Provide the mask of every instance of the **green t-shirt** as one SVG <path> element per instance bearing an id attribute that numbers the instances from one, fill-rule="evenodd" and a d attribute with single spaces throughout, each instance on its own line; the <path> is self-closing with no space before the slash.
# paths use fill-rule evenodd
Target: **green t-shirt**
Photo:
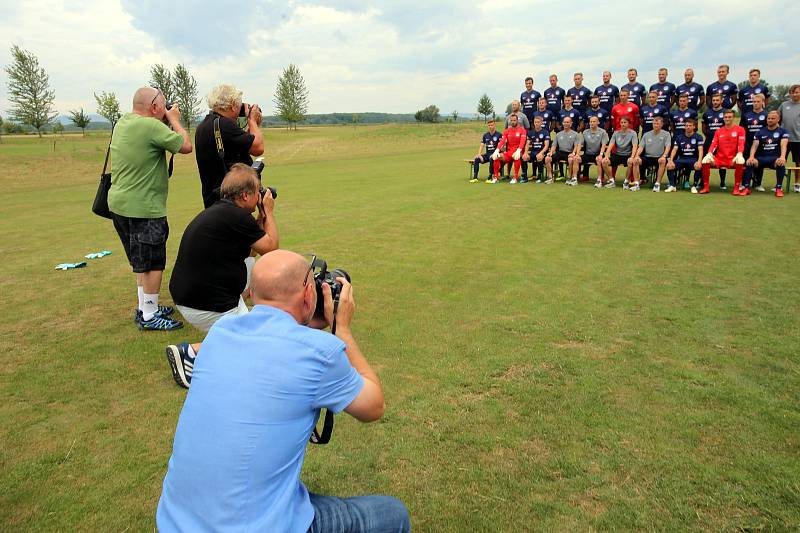
<path id="1" fill-rule="evenodd" d="M 126 113 L 115 126 L 111 142 L 112 184 L 108 196 L 109 209 L 116 214 L 133 218 L 158 218 L 167 216 L 166 205 L 168 190 L 168 173 L 165 155 L 165 150 L 174 153 L 178 152 L 183 144 L 183 137 L 155 118 L 141 116 L 134 113 Z"/>

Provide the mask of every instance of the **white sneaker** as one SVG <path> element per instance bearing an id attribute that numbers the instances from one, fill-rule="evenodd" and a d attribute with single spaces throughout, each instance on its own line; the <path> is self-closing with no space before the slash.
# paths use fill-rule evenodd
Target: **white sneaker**
<path id="1" fill-rule="evenodd" d="M 652 190 L 654 191 L 652 192 L 660 192 L 660 183 L 655 183 Z"/>
<path id="2" fill-rule="evenodd" d="M 541 182 L 542 184 L 542 180 L 540 179 L 536 179 L 534 183 L 540 184 Z"/>
<path id="3" fill-rule="evenodd" d="M 598 179 L 594 185 L 595 188 L 602 188 L 603 186 L 602 182 L 599 180 Z"/>
<path id="4" fill-rule="evenodd" d="M 800 184 L 796 183 L 794 186 L 794 192 L 796 193 L 800 193 Z"/>
<path id="5" fill-rule="evenodd" d="M 677 191 L 676 187 L 672 186 L 668 186 L 666 190 L 663 192 L 668 193 L 675 192 Z"/>
<path id="6" fill-rule="evenodd" d="M 723 185 L 724 186 L 720 186 L 720 191 L 727 191 L 727 187 Z"/>
<path id="7" fill-rule="evenodd" d="M 697 187 L 693 186 L 691 188 L 691 193 L 694 194 L 698 194 L 698 190 Z"/>
<path id="8" fill-rule="evenodd" d="M 548 184 L 552 184 L 554 183 L 554 179 L 552 177 L 550 178 L 549 178 L 543 183 Z"/>
<path id="9" fill-rule="evenodd" d="M 630 186 L 629 190 L 634 191 L 639 191 L 640 189 L 640 184 L 637 182 L 636 182 L 631 186 Z"/>
<path id="10" fill-rule="evenodd" d="M 512 178 L 510 181 L 510 184 L 514 184 L 518 183 L 517 179 L 516 178 Z"/>
<path id="11" fill-rule="evenodd" d="M 498 178 L 492 178 L 491 183 L 494 184 L 498 183 Z"/>
<path id="12" fill-rule="evenodd" d="M 623 190 L 629 190 L 630 188 L 630 186 L 628 180 L 626 179 L 623 183 Z"/>
<path id="13" fill-rule="evenodd" d="M 761 185 L 758 186 L 754 189 L 759 192 L 766 192 L 766 189 Z M 744 189 L 743 185 L 740 189 L 740 191 Z"/>
<path id="14" fill-rule="evenodd" d="M 614 180 L 610 180 L 603 186 L 606 188 L 615 188 L 616 186 L 615 182 Z"/>
<path id="15" fill-rule="evenodd" d="M 578 186 L 579 182 L 577 177 L 573 177 L 575 178 L 572 178 L 572 186 Z"/>

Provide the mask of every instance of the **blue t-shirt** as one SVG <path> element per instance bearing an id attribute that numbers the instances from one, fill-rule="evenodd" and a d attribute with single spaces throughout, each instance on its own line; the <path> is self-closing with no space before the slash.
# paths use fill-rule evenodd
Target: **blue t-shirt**
<path id="1" fill-rule="evenodd" d="M 549 87 L 542 93 L 547 102 L 547 109 L 554 113 L 556 117 L 558 112 L 562 107 L 565 93 L 563 89 L 557 86 L 556 88 Z"/>
<path id="2" fill-rule="evenodd" d="M 534 156 L 543 149 L 545 142 L 550 140 L 550 134 L 548 130 L 543 127 L 538 132 L 533 129 L 528 130 L 527 137 L 530 142 L 531 148 L 530 152 L 532 156 Z"/>
<path id="3" fill-rule="evenodd" d="M 663 83 L 656 83 L 652 85 L 649 90 L 658 92 L 657 103 L 663 105 L 665 108 L 670 109 L 672 105 L 672 99 L 676 91 L 676 86 L 670 82 Z"/>
<path id="4" fill-rule="evenodd" d="M 598 109 L 594 109 L 590 107 L 586 110 L 585 115 L 585 119 L 586 127 L 588 127 L 589 119 L 593 116 L 597 116 L 599 122 L 598 127 L 602 129 L 607 129 L 608 123 L 610 116 L 610 111 L 600 107 Z"/>
<path id="5" fill-rule="evenodd" d="M 497 148 L 502 135 L 498 130 L 493 133 L 487 131 L 483 136 L 481 141 L 485 146 L 487 153 L 492 152 Z"/>
<path id="6" fill-rule="evenodd" d="M 637 107 L 641 107 L 646 88 L 643 84 L 637 82 L 633 84 L 628 83 L 622 86 L 621 89 L 627 89 L 629 92 L 629 101 L 635 103 Z"/>
<path id="7" fill-rule="evenodd" d="M 715 132 L 724 125 L 724 107 L 718 110 L 708 109 L 703 115 L 703 122 L 707 127 L 706 138 L 710 144 L 710 139 L 713 139 Z"/>
<path id="8" fill-rule="evenodd" d="M 343 342 L 329 333 L 299 325 L 290 314 L 272 307 L 257 305 L 246 315 L 224 317 L 215 324 L 207 335 L 193 371 L 192 383 L 178 421 L 173 448 L 156 515 L 157 528 L 162 533 L 177 531 L 208 532 L 268 531 L 306 532 L 315 514 L 306 489 L 299 478 L 309 437 L 323 407 L 338 413 L 352 403 L 363 387 L 364 380 L 349 363 Z"/>
<path id="9" fill-rule="evenodd" d="M 662 117 L 663 121 L 662 125 L 665 130 L 669 119 L 669 111 L 662 105 L 657 103 L 653 106 L 645 105 L 640 108 L 640 114 L 643 133 L 653 130 L 653 121 L 655 117 Z"/>
<path id="10" fill-rule="evenodd" d="M 542 117 L 542 128 L 550 130 L 555 116 L 553 112 L 548 109 L 544 111 L 538 111 L 538 110 L 533 113 L 533 119 L 531 119 L 531 125 L 533 129 L 533 125 L 534 119 L 538 116 Z"/>
<path id="11" fill-rule="evenodd" d="M 685 110 L 675 109 L 670 114 L 670 119 L 673 126 L 673 132 L 676 136 L 685 132 L 685 125 L 687 120 L 692 119 L 697 119 L 697 113 L 694 109 L 688 108 Z"/>
<path id="12" fill-rule="evenodd" d="M 733 96 L 737 95 L 738 89 L 736 84 L 730 81 L 726 81 L 724 84 L 717 81 L 709 85 L 706 89 L 707 102 L 710 107 L 711 103 L 711 99 L 714 94 L 720 94 L 723 96 L 722 107 L 725 109 L 733 109 Z"/>
<path id="13" fill-rule="evenodd" d="M 583 113 L 589 106 L 592 93 L 590 89 L 584 86 L 579 88 L 573 87 L 568 90 L 566 94 L 572 96 L 573 100 L 572 106 Z"/>
<path id="14" fill-rule="evenodd" d="M 535 90 L 531 90 L 530 92 L 526 91 L 522 92 L 520 96 L 521 110 L 527 117 L 532 124 L 533 113 L 537 110 L 538 101 L 542 94 Z"/>
<path id="15" fill-rule="evenodd" d="M 758 140 L 759 144 L 757 155 L 762 156 L 767 156 L 776 158 L 780 156 L 780 146 L 782 139 L 789 139 L 789 135 L 788 131 L 781 127 L 771 130 L 765 127 L 760 130 L 756 135 L 754 140 Z"/>
<path id="16" fill-rule="evenodd" d="M 748 112 L 743 116 L 746 133 L 746 138 L 750 140 L 754 139 L 756 135 L 760 132 L 762 128 L 766 128 L 767 124 L 766 122 L 768 111 L 763 110 L 757 113 L 753 111 Z"/>
<path id="17" fill-rule="evenodd" d="M 674 146 L 678 146 L 677 159 L 689 159 L 695 161 L 697 160 L 699 153 L 699 148 L 703 145 L 704 139 L 700 134 L 696 133 L 689 137 L 684 134 L 686 133 L 681 133 L 676 138 Z"/>
<path id="18" fill-rule="evenodd" d="M 685 83 L 680 85 L 675 89 L 678 96 L 685 94 L 689 95 L 688 107 L 698 111 L 699 107 L 699 101 L 704 91 L 703 86 L 693 81 L 690 85 Z"/>
<path id="19" fill-rule="evenodd" d="M 559 122 L 563 125 L 563 119 L 569 116 L 572 120 L 572 129 L 577 131 L 579 124 L 583 118 L 582 112 L 574 107 L 568 110 L 566 109 L 561 109 L 559 112 Z"/>
<path id="20" fill-rule="evenodd" d="M 619 96 L 619 89 L 612 84 L 607 85 L 600 85 L 595 89 L 594 94 L 599 97 L 599 106 L 605 110 L 610 114 L 612 108 Z"/>
<path id="21" fill-rule="evenodd" d="M 738 91 L 738 99 L 739 107 L 743 115 L 753 110 L 753 97 L 757 94 L 763 94 L 766 100 L 770 95 L 770 92 L 768 87 L 762 83 L 760 83 L 754 87 L 750 86 L 748 81 L 746 86 Z"/>

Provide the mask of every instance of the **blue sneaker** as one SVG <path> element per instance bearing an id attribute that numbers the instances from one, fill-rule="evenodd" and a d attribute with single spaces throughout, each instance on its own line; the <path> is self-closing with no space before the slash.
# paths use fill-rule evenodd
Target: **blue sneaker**
<path id="1" fill-rule="evenodd" d="M 195 359 L 189 355 L 189 344 L 185 342 L 175 345 L 169 345 L 166 349 L 166 357 L 171 368 L 174 381 L 181 387 L 188 389 L 191 381 L 194 362 Z"/>
<path id="2" fill-rule="evenodd" d="M 147 331 L 170 331 L 179 329 L 183 327 L 183 323 L 181 321 L 158 315 L 160 314 L 155 314 L 150 320 L 146 321 L 140 318 L 138 325 L 140 330 Z"/>
<path id="3" fill-rule="evenodd" d="M 174 307 L 170 306 L 165 306 L 159 305 L 156 314 L 163 317 L 167 317 L 171 316 L 174 312 Z M 142 311 L 136 308 L 134 315 L 133 321 L 138 324 L 141 320 L 142 315 Z"/>

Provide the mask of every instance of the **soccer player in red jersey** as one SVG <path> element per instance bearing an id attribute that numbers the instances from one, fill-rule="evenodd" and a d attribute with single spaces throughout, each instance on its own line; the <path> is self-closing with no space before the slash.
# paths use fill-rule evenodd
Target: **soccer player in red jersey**
<path id="1" fill-rule="evenodd" d="M 519 177 L 522 153 L 527 141 L 527 132 L 525 128 L 518 125 L 517 116 L 512 114 L 510 117 L 510 126 L 504 130 L 503 134 L 497 148 L 493 153 L 494 165 L 494 176 L 496 181 L 501 164 L 501 159 L 505 164 L 513 161 L 514 171 L 514 176 L 509 183 L 516 184 Z M 506 151 L 501 154 L 500 151 L 505 145 Z"/>
<path id="2" fill-rule="evenodd" d="M 740 195 L 739 187 L 741 183 L 745 164 L 743 153 L 745 142 L 745 130 L 740 126 L 734 124 L 734 112 L 729 109 L 724 112 L 724 126 L 717 130 L 710 145 L 708 154 L 702 160 L 703 189 L 699 193 L 704 194 L 709 192 L 710 169 L 712 165 L 716 168 L 734 168 L 735 182 L 732 195 Z"/>
<path id="3" fill-rule="evenodd" d="M 629 126 L 631 130 L 638 133 L 639 125 L 639 107 L 634 103 L 628 100 L 630 92 L 626 89 L 621 89 L 619 95 L 620 101 L 612 107 L 611 114 L 612 123 L 614 131 L 621 129 L 620 119 L 624 117 L 629 118 Z"/>

